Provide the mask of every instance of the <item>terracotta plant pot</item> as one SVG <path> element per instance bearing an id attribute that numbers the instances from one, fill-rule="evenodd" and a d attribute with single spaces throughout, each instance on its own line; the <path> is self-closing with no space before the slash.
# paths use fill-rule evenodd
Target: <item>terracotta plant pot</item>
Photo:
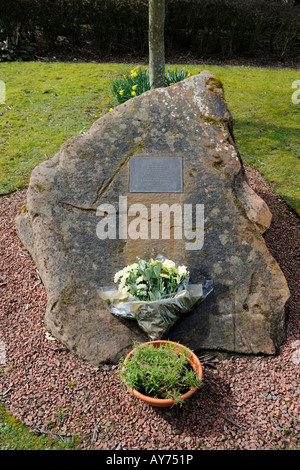
<path id="1" fill-rule="evenodd" d="M 199 379 L 202 380 L 203 374 L 203 369 L 201 364 L 198 358 L 195 353 L 185 346 L 175 342 L 164 340 L 156 340 L 145 343 L 145 344 L 151 344 L 158 348 L 162 344 L 166 344 L 166 343 L 174 345 L 174 348 L 178 350 L 179 352 L 183 349 L 188 350 L 189 354 L 189 360 L 190 364 L 195 371 Z M 174 405 L 174 399 L 165 399 L 153 398 L 149 396 L 144 395 L 135 389 L 131 389 L 127 384 L 127 388 L 138 398 L 152 406 L 161 407 L 169 407 Z M 180 397 L 183 400 L 185 400 L 195 393 L 198 387 L 194 387 Z M 124 361 L 124 366 L 128 359 L 135 353 L 136 349 L 129 352 Z"/>

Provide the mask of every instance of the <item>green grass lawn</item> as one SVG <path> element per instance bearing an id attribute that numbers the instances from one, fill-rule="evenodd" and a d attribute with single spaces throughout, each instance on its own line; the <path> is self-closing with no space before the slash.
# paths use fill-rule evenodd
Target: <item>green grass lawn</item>
<path id="1" fill-rule="evenodd" d="M 87 131 L 93 122 L 108 111 L 110 107 L 116 106 L 116 102 L 111 92 L 112 79 L 133 69 L 138 64 L 55 63 L 16 62 L 0 64 L 0 79 L 6 83 L 6 102 L 0 106 L 0 195 L 27 186 L 32 169 L 40 162 L 51 157 L 59 150 L 62 143 L 70 137 Z M 219 77 L 223 83 L 227 102 L 234 119 L 235 138 L 244 162 L 259 170 L 291 207 L 300 214 L 300 105 L 292 104 L 292 83 L 300 77 L 299 72 L 291 69 L 267 69 L 242 66 L 195 66 L 185 65 L 193 75 L 205 69 L 209 69 Z"/>
<path id="2" fill-rule="evenodd" d="M 75 445 L 72 441 L 67 442 L 57 438 L 53 439 L 46 436 L 39 436 L 31 432 L 27 427 L 22 424 L 15 418 L 7 413 L 3 406 L 0 404 L 0 451 L 5 450 L 75 450 Z"/>

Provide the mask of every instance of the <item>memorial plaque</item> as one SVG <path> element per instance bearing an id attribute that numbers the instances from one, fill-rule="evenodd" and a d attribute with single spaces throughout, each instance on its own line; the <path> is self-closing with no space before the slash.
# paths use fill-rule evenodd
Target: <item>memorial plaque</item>
<path id="1" fill-rule="evenodd" d="M 129 191 L 131 192 L 146 193 L 183 193 L 183 180 L 182 157 L 152 157 L 130 157 L 130 172 Z"/>

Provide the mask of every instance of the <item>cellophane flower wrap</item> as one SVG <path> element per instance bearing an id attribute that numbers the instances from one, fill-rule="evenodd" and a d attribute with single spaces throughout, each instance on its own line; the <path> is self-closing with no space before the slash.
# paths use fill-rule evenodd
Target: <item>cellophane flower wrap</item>
<path id="1" fill-rule="evenodd" d="M 204 300 L 213 289 L 213 284 L 211 280 L 190 283 L 190 275 L 186 266 L 179 266 L 170 260 L 160 255 L 155 259 L 150 259 L 149 261 L 141 260 L 126 267 L 116 273 L 114 279 L 117 286 L 102 287 L 99 291 L 100 296 L 105 302 L 111 313 L 119 317 L 132 320 L 136 320 L 140 328 L 146 333 L 150 340 L 162 339 L 169 331 L 181 315 L 191 310 L 197 302 Z"/>

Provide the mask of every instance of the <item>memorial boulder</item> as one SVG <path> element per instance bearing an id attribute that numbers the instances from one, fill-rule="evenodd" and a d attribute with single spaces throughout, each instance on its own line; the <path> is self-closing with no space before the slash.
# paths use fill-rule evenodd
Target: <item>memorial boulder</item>
<path id="1" fill-rule="evenodd" d="M 32 256 L 42 279 L 47 295 L 45 326 L 50 333 L 80 357 L 94 364 L 109 362 L 114 363 L 132 348 L 133 343 L 148 340 L 134 320 L 121 320 L 109 312 L 99 294 L 99 288 L 113 284 L 115 273 L 140 258 L 147 260 L 160 254 L 189 269 L 192 281 L 213 280 L 214 290 L 203 303 L 196 304 L 193 310 L 181 316 L 168 334 L 168 339 L 181 342 L 194 350 L 208 350 L 252 354 L 275 354 L 285 339 L 285 322 L 289 290 L 283 274 L 268 250 L 263 235 L 270 225 L 272 216 L 266 204 L 248 185 L 240 156 L 233 137 L 232 119 L 219 80 L 207 71 L 169 87 L 151 90 L 122 104 L 96 121 L 87 133 L 72 138 L 63 144 L 58 154 L 37 166 L 32 173 L 28 189 L 26 206 L 20 211 L 16 221 L 19 237 Z"/>

